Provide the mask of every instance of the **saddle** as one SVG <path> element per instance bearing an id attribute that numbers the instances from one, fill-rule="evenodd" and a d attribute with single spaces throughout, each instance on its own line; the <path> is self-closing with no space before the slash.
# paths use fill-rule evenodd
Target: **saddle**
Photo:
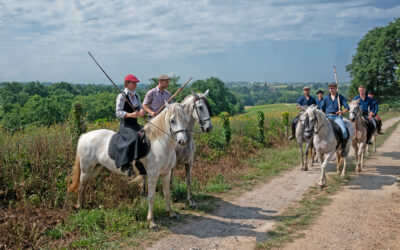
<path id="1" fill-rule="evenodd" d="M 334 122 L 333 120 L 329 119 L 328 119 L 330 122 L 333 129 L 334 134 L 337 141 L 336 149 L 338 149 L 342 143 L 344 139 L 344 137 L 341 130 L 339 125 Z M 346 130 L 349 135 L 349 133 L 348 128 L 346 126 Z"/>
<path id="2" fill-rule="evenodd" d="M 147 174 L 145 169 L 144 166 L 140 160 L 141 159 L 147 156 L 151 148 L 151 144 L 147 137 L 146 138 L 145 132 L 142 128 L 138 133 L 138 139 L 135 144 L 135 147 L 137 147 L 137 159 L 135 159 L 135 165 L 141 175 L 145 175 Z M 115 134 L 111 137 L 108 149 L 109 158 L 114 159 L 113 146 L 115 143 L 115 139 L 117 134 Z"/>

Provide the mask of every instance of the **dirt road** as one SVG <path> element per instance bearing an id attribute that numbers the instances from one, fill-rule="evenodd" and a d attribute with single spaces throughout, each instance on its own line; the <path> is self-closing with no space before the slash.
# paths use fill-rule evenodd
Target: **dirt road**
<path id="1" fill-rule="evenodd" d="M 300 171 L 300 167 L 284 173 L 280 176 L 266 183 L 261 183 L 252 190 L 232 200 L 224 200 L 217 210 L 210 214 L 203 215 L 176 226 L 170 228 L 172 234 L 154 243 L 147 249 L 253 249 L 258 241 L 265 241 L 267 237 L 265 232 L 272 228 L 278 214 L 291 203 L 299 201 L 304 191 L 319 180 L 320 170 L 316 165 L 307 172 Z M 393 163 L 383 162 L 392 158 L 397 161 L 399 167 L 400 155 L 400 144 L 397 144 L 397 148 L 385 144 L 384 151 L 380 150 L 378 162 L 384 164 L 384 168 L 377 170 L 377 177 L 370 185 L 354 184 L 359 188 L 348 189 L 355 191 L 360 190 L 359 202 L 367 201 L 372 193 L 381 189 L 394 191 L 392 187 L 396 181 Z M 342 209 L 334 210 L 342 216 L 348 212 L 355 212 L 361 209 L 357 204 L 357 200 L 354 200 L 353 206 L 346 206 Z M 383 128 L 390 126 L 400 118 L 395 118 L 385 122 Z M 348 233 L 353 232 L 354 238 L 361 234 L 358 227 Z M 336 172 L 334 164 L 329 164 L 328 172 Z M 368 175 L 369 168 L 356 180 L 365 178 L 364 175 Z M 395 134 L 399 143 L 399 129 Z M 382 216 L 388 221 L 390 216 L 386 214 Z M 372 197 L 380 198 L 378 193 Z M 296 243 L 295 247 L 304 248 Z M 361 191 L 368 193 L 361 196 Z M 383 203 L 375 204 L 385 207 Z M 321 227 L 329 225 L 322 223 Z M 321 245 L 315 248 L 325 248 Z M 391 212 L 395 216 L 395 209 Z M 396 140 L 392 135 L 391 140 Z M 318 233 L 325 234 L 322 230 Z M 397 149 L 397 153 L 391 152 Z M 325 212 L 323 218 L 327 218 Z M 348 197 L 352 199 L 352 194 Z M 368 166 L 372 164 L 367 162 Z M 364 214 L 360 213 L 359 217 Z"/>
<path id="2" fill-rule="evenodd" d="M 344 189 L 333 196 L 333 201 L 330 205 L 326 207 L 316 223 L 308 230 L 304 232 L 306 237 L 287 245 L 285 249 L 400 249 L 400 139 L 400 125 L 379 150 L 377 154 L 367 161 L 364 171 L 356 178 L 348 182 Z"/>

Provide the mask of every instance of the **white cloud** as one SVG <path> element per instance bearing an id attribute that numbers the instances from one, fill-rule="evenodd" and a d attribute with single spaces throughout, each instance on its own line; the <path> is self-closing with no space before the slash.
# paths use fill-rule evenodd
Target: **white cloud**
<path id="1" fill-rule="evenodd" d="M 135 1 L 123 0 L 111 1 L 103 0 L 49 1 L 43 0 L 25 1 L 3 0 L 0 4 L 0 49 L 6 56 L 8 62 L 3 61 L 5 57 L 0 61 L 0 66 L 13 62 L 22 65 L 21 58 L 27 56 L 34 60 L 42 61 L 48 65 L 59 62 L 64 57 L 70 62 L 86 55 L 86 51 L 92 48 L 110 57 L 125 56 L 136 58 L 153 58 L 225 51 L 230 46 L 253 41 L 282 40 L 310 40 L 333 36 L 360 36 L 371 28 L 366 20 L 394 17 L 400 12 L 400 4 L 393 8 L 387 9 L 379 8 L 363 1 L 327 2 L 307 4 L 296 1 L 230 1 L 194 0 L 168 1 L 163 0 L 147 1 L 141 0 Z M 2 72 L 2 75 L 13 73 L 11 68 L 9 73 Z"/>

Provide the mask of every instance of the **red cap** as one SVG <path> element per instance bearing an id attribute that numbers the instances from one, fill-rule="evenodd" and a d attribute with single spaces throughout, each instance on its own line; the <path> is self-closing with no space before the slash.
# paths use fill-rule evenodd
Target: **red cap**
<path id="1" fill-rule="evenodd" d="M 129 81 L 136 82 L 140 82 L 134 75 L 130 74 L 126 76 L 124 82 Z"/>

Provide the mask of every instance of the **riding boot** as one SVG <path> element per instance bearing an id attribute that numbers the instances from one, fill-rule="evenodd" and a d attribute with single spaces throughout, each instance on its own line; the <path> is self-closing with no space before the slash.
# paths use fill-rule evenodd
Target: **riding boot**
<path id="1" fill-rule="evenodd" d="M 298 116 L 296 116 L 293 120 L 291 124 L 291 128 L 292 134 L 289 138 L 289 140 L 291 140 L 295 138 L 296 138 L 296 134 L 295 136 L 296 130 L 296 125 L 298 120 Z"/>
<path id="2" fill-rule="evenodd" d="M 141 176 L 142 175 L 147 175 L 147 174 L 146 170 L 142 162 L 138 159 L 135 161 L 135 165 L 138 170 Z"/>
<path id="3" fill-rule="evenodd" d="M 381 120 L 377 120 L 377 126 L 378 134 L 383 134 L 382 129 L 382 121 Z"/>
<path id="4" fill-rule="evenodd" d="M 373 129 L 369 126 L 368 125 L 367 132 L 367 138 L 366 142 L 368 145 L 372 145 L 371 138 L 373 133 Z"/>
<path id="5" fill-rule="evenodd" d="M 133 175 L 135 173 L 130 162 L 127 163 L 121 166 L 121 171 L 128 174 L 129 177 Z"/>
<path id="6" fill-rule="evenodd" d="M 349 139 L 347 138 L 342 140 L 341 149 L 341 157 L 347 157 L 348 153 L 346 147 Z"/>

